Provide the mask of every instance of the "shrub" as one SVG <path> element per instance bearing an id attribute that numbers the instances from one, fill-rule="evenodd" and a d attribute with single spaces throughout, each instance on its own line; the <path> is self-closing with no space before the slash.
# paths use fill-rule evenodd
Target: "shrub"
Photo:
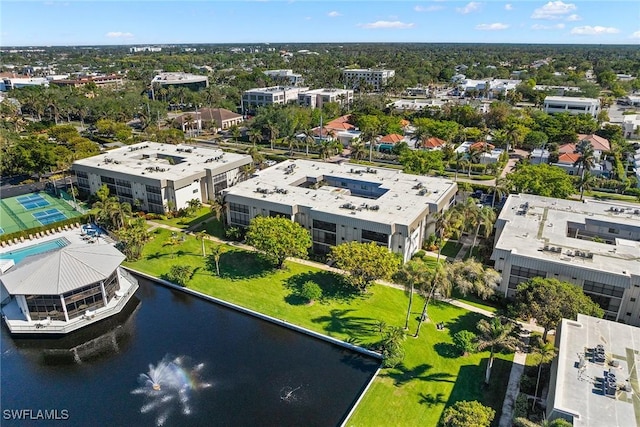
<path id="1" fill-rule="evenodd" d="M 320 299 L 322 296 L 322 290 L 320 286 L 316 283 L 312 281 L 306 281 L 302 286 L 300 290 L 299 295 L 310 302 Z"/>
<path id="2" fill-rule="evenodd" d="M 175 283 L 180 286 L 184 287 L 190 278 L 192 272 L 191 267 L 183 265 L 172 265 L 169 273 L 167 276 L 169 280 Z"/>
<path id="3" fill-rule="evenodd" d="M 495 416 L 495 410 L 489 407 L 483 405 L 477 401 L 458 401 L 444 410 L 440 424 L 443 427 L 489 427 Z"/>
<path id="4" fill-rule="evenodd" d="M 463 330 L 458 332 L 453 335 L 453 342 L 456 348 L 464 355 L 475 352 L 476 350 L 476 344 L 475 342 L 476 338 L 476 334 L 468 330 Z"/>

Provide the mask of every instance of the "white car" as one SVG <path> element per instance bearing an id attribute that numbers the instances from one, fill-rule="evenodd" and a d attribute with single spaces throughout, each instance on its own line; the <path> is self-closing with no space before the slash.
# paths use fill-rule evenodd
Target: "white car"
<path id="1" fill-rule="evenodd" d="M 264 163 L 268 166 L 270 167 L 271 166 L 275 165 L 277 162 L 273 160 L 266 160 Z"/>

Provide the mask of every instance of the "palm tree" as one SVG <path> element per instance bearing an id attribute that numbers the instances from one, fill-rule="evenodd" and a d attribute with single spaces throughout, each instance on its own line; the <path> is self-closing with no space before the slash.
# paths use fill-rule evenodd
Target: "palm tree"
<path id="1" fill-rule="evenodd" d="M 409 300 L 404 329 L 408 331 L 409 320 L 411 312 L 414 291 L 415 287 L 422 287 L 429 277 L 429 272 L 425 263 L 418 261 L 408 261 L 394 276 L 394 280 L 404 285 L 405 289 L 409 294 Z"/>
<path id="2" fill-rule="evenodd" d="M 217 275 L 220 276 L 220 261 L 221 257 L 224 252 L 224 247 L 222 244 L 218 244 L 211 247 L 210 250 L 211 255 L 210 256 L 214 261 L 215 262 Z"/>
<path id="3" fill-rule="evenodd" d="M 506 138 L 507 144 L 507 153 L 509 153 L 511 146 L 516 147 L 520 142 L 523 137 L 523 131 L 522 126 L 514 122 L 508 124 L 505 128 L 506 134 L 507 140 Z"/>
<path id="4" fill-rule="evenodd" d="M 488 238 L 491 234 L 496 218 L 496 214 L 492 207 L 484 206 L 478 210 L 479 211 L 476 217 L 476 228 L 474 233 L 474 237 L 472 247 L 475 247 L 476 245 L 477 238 L 481 228 L 484 227 L 483 237 Z"/>
<path id="5" fill-rule="evenodd" d="M 364 154 L 365 150 L 364 144 L 357 138 L 355 138 L 351 143 L 350 147 L 351 153 L 351 157 L 357 160 L 361 159 Z"/>
<path id="6" fill-rule="evenodd" d="M 275 149 L 274 148 L 274 142 L 277 137 L 278 137 L 279 131 L 279 130 L 275 123 L 267 123 L 267 128 L 269 132 L 270 141 L 271 145 L 271 150 Z"/>
<path id="7" fill-rule="evenodd" d="M 579 182 L 580 196 L 580 200 L 583 200 L 584 191 L 587 190 L 591 190 L 593 187 L 596 181 L 596 177 L 593 175 L 588 171 L 584 172 Z"/>
<path id="8" fill-rule="evenodd" d="M 304 135 L 305 135 L 303 141 L 305 145 L 306 152 L 305 153 L 306 157 L 310 156 L 309 155 L 309 147 L 310 145 L 315 143 L 315 139 L 314 139 L 312 130 L 309 127 L 303 131 Z"/>
<path id="9" fill-rule="evenodd" d="M 254 147 L 257 147 L 257 143 L 261 142 L 262 140 L 262 133 L 260 129 L 256 128 L 251 128 L 248 133 L 248 137 L 250 142 L 252 143 Z"/>
<path id="10" fill-rule="evenodd" d="M 219 195 L 213 200 L 209 200 L 210 210 L 214 215 L 217 220 L 221 222 L 224 226 L 226 222 L 226 207 L 224 197 Z"/>
<path id="11" fill-rule="evenodd" d="M 203 230 L 201 231 L 200 231 L 195 234 L 196 238 L 197 239 L 201 241 L 202 251 L 202 256 L 205 257 L 206 257 L 205 245 L 205 241 L 206 237 L 208 234 Z"/>
<path id="12" fill-rule="evenodd" d="M 455 174 L 455 180 L 457 183 L 459 168 L 460 170 L 461 162 L 465 157 L 465 153 L 461 152 L 454 152 L 453 161 L 454 159 L 456 167 Z"/>
<path id="13" fill-rule="evenodd" d="M 532 350 L 540 359 L 538 365 L 538 371 L 534 396 L 532 407 L 533 411 L 537 397 L 539 384 L 541 373 L 542 365 L 550 362 L 556 356 L 557 352 L 555 347 L 553 343 L 547 342 L 538 337 L 534 346 L 532 346 Z"/>
<path id="14" fill-rule="evenodd" d="M 239 139 L 241 135 L 241 131 L 239 127 L 240 126 L 233 124 L 235 125 L 230 126 L 229 130 L 234 139 L 234 141 L 237 145 Z"/>
<path id="15" fill-rule="evenodd" d="M 464 173 L 465 168 L 466 170 L 467 168 L 468 178 L 471 178 L 471 162 L 466 158 L 462 158 L 458 163 L 461 167 Z"/>
<path id="16" fill-rule="evenodd" d="M 428 306 L 432 297 L 437 293 L 443 296 L 447 297 L 450 295 L 452 287 L 452 283 L 450 279 L 450 269 L 452 264 L 442 264 L 438 263 L 433 269 L 429 271 L 428 280 L 425 281 L 422 286 L 418 289 L 425 299 L 425 302 L 419 319 L 417 328 L 414 336 L 416 339 L 419 335 L 422 323 L 428 316 Z"/>
<path id="17" fill-rule="evenodd" d="M 455 285 L 456 290 L 464 296 L 472 293 L 485 300 L 494 294 L 499 285 L 501 278 L 500 274 L 496 271 L 490 268 L 486 268 L 478 261 L 473 258 L 469 258 L 461 262 L 456 262 L 452 264 L 449 270 L 450 279 Z"/>
<path id="18" fill-rule="evenodd" d="M 486 371 L 485 384 L 489 384 L 490 377 L 494 359 L 494 352 L 499 349 L 504 349 L 508 351 L 515 351 L 519 342 L 518 338 L 512 335 L 514 328 L 514 324 L 507 322 L 503 323 L 499 317 L 495 317 L 488 321 L 483 319 L 478 322 L 477 327 L 480 334 L 477 338 L 478 341 L 477 348 L 481 351 L 487 348 L 490 348 L 490 356 Z"/>
<path id="19" fill-rule="evenodd" d="M 130 203 L 120 203 L 116 197 L 112 197 L 112 210 L 110 215 L 112 223 L 116 229 L 124 228 L 127 224 L 127 220 L 132 214 L 132 208 Z"/>
<path id="20" fill-rule="evenodd" d="M 255 146 L 250 146 L 247 150 L 247 154 L 251 156 L 253 161 L 254 166 L 255 165 L 259 165 L 264 159 L 264 157 L 257 146 L 253 145 Z"/>
<path id="21" fill-rule="evenodd" d="M 492 203 L 492 208 L 494 207 L 496 198 L 500 200 L 506 195 L 510 194 L 510 181 L 506 178 L 502 178 L 496 177 L 494 180 L 493 194 Z"/>
<path id="22" fill-rule="evenodd" d="M 293 158 L 294 150 L 299 148 L 299 143 L 298 139 L 293 136 L 288 135 L 284 137 L 283 141 L 286 145 L 289 151 L 289 155 Z"/>
<path id="23" fill-rule="evenodd" d="M 584 187 L 581 182 L 584 181 L 585 173 L 590 171 L 595 165 L 595 161 L 594 150 L 591 144 L 588 141 L 584 140 L 578 144 L 576 148 L 576 152 L 582 154 L 574 163 L 574 167 L 577 166 L 581 176 L 580 193 L 581 191 L 581 201 L 583 197 Z"/>

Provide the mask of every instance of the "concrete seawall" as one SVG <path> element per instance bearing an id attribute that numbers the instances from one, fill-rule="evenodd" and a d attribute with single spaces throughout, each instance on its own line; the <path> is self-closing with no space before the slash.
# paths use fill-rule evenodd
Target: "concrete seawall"
<path id="1" fill-rule="evenodd" d="M 359 353 L 367 356 L 376 358 L 382 360 L 381 354 L 319 333 L 296 325 L 288 322 L 284 320 L 275 318 L 241 306 L 216 298 L 188 288 L 179 286 L 169 281 L 140 272 L 132 268 L 121 266 L 132 273 L 175 290 L 181 291 L 194 296 L 261 319 L 307 335 L 336 345 Z M 377 375 L 377 371 L 372 379 Z"/>

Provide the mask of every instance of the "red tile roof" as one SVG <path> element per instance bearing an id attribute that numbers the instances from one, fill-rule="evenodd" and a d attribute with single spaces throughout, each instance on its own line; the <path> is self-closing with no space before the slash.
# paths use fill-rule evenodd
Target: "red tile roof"
<path id="1" fill-rule="evenodd" d="M 382 137 L 379 141 L 381 143 L 391 144 L 395 144 L 403 140 L 405 138 L 401 135 L 397 134 L 390 134 Z"/>
<path id="2" fill-rule="evenodd" d="M 352 117 L 349 115 L 345 115 L 331 121 L 325 124 L 325 127 L 328 128 L 338 130 L 354 130 L 356 127 L 347 121 Z"/>
<path id="3" fill-rule="evenodd" d="M 573 165 L 581 156 L 581 154 L 575 153 L 564 153 L 560 155 L 557 163 L 569 164 Z"/>
<path id="4" fill-rule="evenodd" d="M 426 139 L 421 142 L 420 146 L 424 148 L 437 148 L 442 146 L 446 144 L 446 142 L 445 141 L 435 137 L 429 137 L 431 138 Z"/>
<path id="5" fill-rule="evenodd" d="M 569 153 L 575 153 L 576 149 L 576 144 L 569 143 L 561 145 L 558 149 L 558 151 L 560 154 Z"/>
<path id="6" fill-rule="evenodd" d="M 487 143 L 483 141 L 479 141 L 469 146 L 469 151 L 478 150 L 484 150 L 486 145 L 486 147 L 490 150 L 492 150 L 496 147 L 494 145 Z"/>
<path id="7" fill-rule="evenodd" d="M 578 141 L 587 140 L 590 142 L 594 150 L 605 151 L 610 151 L 610 142 L 605 138 L 593 134 L 589 135 L 583 134 L 578 134 Z"/>

